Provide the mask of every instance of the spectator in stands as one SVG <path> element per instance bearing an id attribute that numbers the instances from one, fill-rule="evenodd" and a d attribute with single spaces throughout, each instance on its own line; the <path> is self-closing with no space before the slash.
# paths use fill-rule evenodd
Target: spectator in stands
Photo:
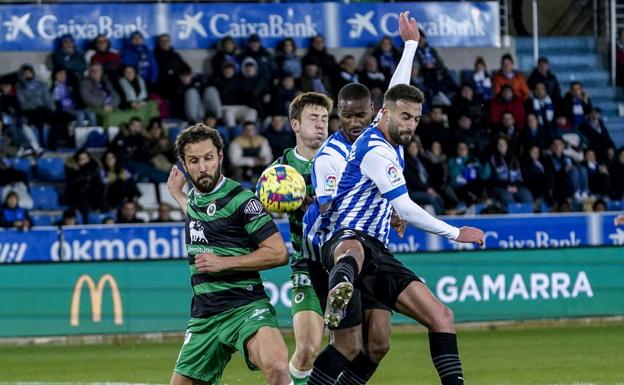
<path id="1" fill-rule="evenodd" d="M 169 204 L 165 203 L 160 203 L 158 209 L 158 213 L 157 217 L 153 220 L 152 219 L 151 223 L 169 223 L 174 222 L 176 221 L 172 219 L 171 214 L 172 207 Z"/>
<path id="2" fill-rule="evenodd" d="M 300 81 L 301 87 L 301 91 L 306 92 L 315 92 L 322 93 L 329 96 L 333 96 L 333 88 L 328 76 L 326 76 L 319 64 L 317 59 L 313 57 L 303 57 L 304 72 Z"/>
<path id="3" fill-rule="evenodd" d="M 99 165 L 86 150 L 78 150 L 74 155 L 66 160 L 65 167 L 65 173 L 67 182 L 65 192 L 66 202 L 69 207 L 75 209 L 81 213 L 83 218 L 87 223 L 88 213 L 92 210 L 97 210 L 104 211 L 107 209 L 105 200 L 106 196 L 105 191 L 105 186 L 101 178 L 101 170 Z"/>
<path id="4" fill-rule="evenodd" d="M 621 87 L 624 87 L 624 29 L 619 31 L 618 38 L 616 42 L 616 84 Z"/>
<path id="5" fill-rule="evenodd" d="M 377 59 L 378 64 L 381 71 L 387 79 L 391 78 L 401 58 L 401 51 L 393 43 L 391 38 L 387 36 L 384 36 L 372 52 L 372 56 Z"/>
<path id="6" fill-rule="evenodd" d="M 207 114 L 211 114 L 219 119 L 222 117 L 222 112 L 221 99 L 219 95 L 219 91 L 207 81 L 206 77 L 202 74 L 194 74 L 189 66 L 184 65 L 180 70 L 178 74 L 178 84 L 171 95 L 174 95 L 171 102 L 173 116 L 192 122 L 199 122 L 203 120 Z"/>
<path id="7" fill-rule="evenodd" d="M 550 136 L 550 131 L 538 124 L 538 119 L 534 113 L 529 113 L 526 117 L 526 127 L 521 131 L 520 138 L 521 153 L 526 153 L 531 147 L 536 146 L 541 149 L 545 149 L 551 141 Z"/>
<path id="8" fill-rule="evenodd" d="M 116 154 L 117 159 L 135 175 L 139 178 L 156 183 L 166 182 L 169 173 L 156 168 L 152 165 L 149 150 L 147 139 L 147 135 L 142 125 L 140 118 L 134 116 L 127 125 L 120 126 L 120 132 L 113 140 L 109 146 L 109 150 Z"/>
<path id="9" fill-rule="evenodd" d="M 11 190 L 6 196 L 2 207 L 0 210 L 0 226 L 6 228 L 14 228 L 25 231 L 29 229 L 31 226 L 32 221 L 26 209 L 19 207 L 19 197 L 17 193 Z"/>
<path id="10" fill-rule="evenodd" d="M 302 64 L 301 57 L 297 56 L 296 50 L 297 48 L 294 39 L 288 37 L 279 42 L 276 48 L 276 54 L 275 61 L 278 67 L 278 76 L 282 77 L 287 75 L 291 75 L 296 79 L 300 78 L 302 74 Z"/>
<path id="11" fill-rule="evenodd" d="M 104 122 L 109 114 L 119 106 L 120 100 L 119 96 L 108 79 L 104 74 L 102 65 L 98 63 L 94 63 L 89 68 L 88 76 L 80 82 L 80 94 L 86 106 L 94 112 L 100 121 Z"/>
<path id="12" fill-rule="evenodd" d="M 85 109 L 81 99 L 79 88 L 71 84 L 67 79 L 67 73 L 65 69 L 57 69 L 53 75 L 53 83 L 50 89 L 51 94 L 56 106 L 56 110 L 68 115 L 68 119 L 74 120 L 77 126 L 96 126 L 97 122 L 95 112 Z"/>
<path id="13" fill-rule="evenodd" d="M 584 158 L 584 152 L 588 145 L 588 140 L 579 129 L 570 125 L 566 117 L 562 115 L 558 115 L 555 120 L 555 126 L 552 131 L 553 132 L 553 136 L 562 138 L 565 144 L 565 148 L 564 153 L 571 158 L 576 164 L 580 164 Z"/>
<path id="14" fill-rule="evenodd" d="M 23 156 L 35 154 L 36 156 L 40 156 L 44 153 L 39 142 L 38 135 L 34 132 L 33 128 L 25 123 L 21 116 L 19 102 L 17 98 L 13 80 L 10 75 L 0 76 L 0 108 L 1 126 L 3 134 L 7 134 L 14 146 L 18 147 L 17 156 Z"/>
<path id="15" fill-rule="evenodd" d="M 425 160 L 422 155 L 423 151 L 419 139 L 417 138 L 409 143 L 405 150 L 405 162 L 404 173 L 410 198 L 417 203 L 421 205 L 431 205 L 434 209 L 436 214 L 440 215 L 444 214 L 444 201 L 435 190 L 431 182 L 429 174 L 425 166 Z"/>
<path id="16" fill-rule="evenodd" d="M 276 78 L 278 70 L 273 56 L 266 48 L 262 46 L 260 36 L 255 33 L 249 36 L 247 44 L 241 55 L 243 61 L 247 58 L 251 58 L 255 60 L 258 68 L 257 72 L 259 77 L 272 84 L 272 80 Z"/>
<path id="17" fill-rule="evenodd" d="M 485 124 L 487 118 L 485 114 L 486 112 L 483 105 L 484 104 L 481 96 L 475 93 L 470 83 L 465 83 L 461 86 L 460 91 L 453 99 L 453 115 L 456 119 L 462 115 L 468 116 L 476 126 L 481 126 Z"/>
<path id="18" fill-rule="evenodd" d="M 165 99 L 171 101 L 176 94 L 176 88 L 179 84 L 178 75 L 182 69 L 188 67 L 188 65 L 178 52 L 174 49 L 171 43 L 171 36 L 166 33 L 158 36 L 157 41 L 157 45 L 154 50 L 154 56 L 158 67 L 157 86 L 156 88 L 160 96 Z"/>
<path id="19" fill-rule="evenodd" d="M 174 150 L 174 145 L 166 134 L 161 121 L 159 118 L 153 118 L 147 128 L 147 139 L 149 148 L 150 160 L 153 166 L 165 172 L 169 172 L 176 160 Z"/>
<path id="20" fill-rule="evenodd" d="M 62 218 L 54 224 L 54 225 L 58 227 L 67 226 L 74 226 L 78 224 L 77 215 L 77 214 L 76 210 L 70 208 L 63 211 Z"/>
<path id="21" fill-rule="evenodd" d="M 432 105 L 433 95 L 427 84 L 425 83 L 425 79 L 422 75 L 420 69 L 420 65 L 416 60 L 412 66 L 410 84 L 416 87 L 422 91 L 425 96 L 424 101 L 422 105 L 422 114 L 425 115 L 430 113 L 432 109 Z"/>
<path id="22" fill-rule="evenodd" d="M 279 84 L 275 88 L 273 92 L 272 99 L 273 115 L 277 115 L 288 116 L 289 106 L 293 99 L 301 92 L 297 86 L 294 77 L 289 75 L 286 75 L 280 79 Z"/>
<path id="23" fill-rule="evenodd" d="M 624 199 L 624 146 L 617 151 L 616 156 L 612 162 L 609 168 L 609 173 L 611 177 L 611 184 L 612 188 L 611 193 L 611 198 L 615 200 L 620 200 Z"/>
<path id="24" fill-rule="evenodd" d="M 537 81 L 532 88 L 533 90 L 532 96 L 525 102 L 525 109 L 526 113 L 532 113 L 537 117 L 538 123 L 541 127 L 548 129 L 552 128 L 555 112 L 555 104 L 549 94 L 545 83 L 541 81 Z"/>
<path id="25" fill-rule="evenodd" d="M 473 154 L 485 154 L 488 150 L 490 146 L 490 139 L 486 130 L 481 126 L 474 124 L 469 115 L 461 114 L 457 119 L 455 126 L 453 128 L 453 146 L 460 142 L 466 143 Z"/>
<path id="26" fill-rule="evenodd" d="M 448 214 L 454 213 L 459 202 L 458 198 L 448 180 L 448 157 L 442 152 L 442 148 L 439 142 L 435 141 L 431 145 L 430 149 L 424 151 L 423 158 L 425 162 L 425 166 L 430 178 L 431 183 L 436 192 L 442 197 Z"/>
<path id="27" fill-rule="evenodd" d="M 80 78 L 81 80 L 87 68 L 84 52 L 77 49 L 74 39 L 69 33 L 65 35 L 61 36 L 59 45 L 52 55 L 53 72 L 62 69 L 67 70 L 67 79 L 70 85 L 77 88 Z"/>
<path id="28" fill-rule="evenodd" d="M 307 65 L 304 63 L 315 63 L 320 69 L 322 74 L 331 79 L 335 77 L 337 73 L 337 65 L 334 56 L 328 53 L 325 46 L 324 36 L 318 35 L 312 38 L 310 45 L 306 54 L 302 60 L 304 67 Z"/>
<path id="29" fill-rule="evenodd" d="M 564 154 L 565 144 L 562 138 L 556 136 L 551 143 L 551 154 L 544 159 L 544 166 L 546 174 L 546 202 L 552 205 L 561 206 L 561 204 L 571 198 L 576 191 L 575 184 L 578 184 L 578 172 L 575 168 L 572 159 Z"/>
<path id="30" fill-rule="evenodd" d="M 243 60 L 241 70 L 243 78 L 243 91 L 248 101 L 247 106 L 257 111 L 258 117 L 261 121 L 267 116 L 269 105 L 271 98 L 269 82 L 266 78 L 260 76 L 258 65 L 254 59 L 250 57 L 248 57 Z"/>
<path id="31" fill-rule="evenodd" d="M 518 127 L 524 127 L 525 121 L 525 112 L 522 100 L 514 94 L 512 87 L 507 84 L 502 86 L 500 91 L 492 101 L 490 111 L 490 120 L 494 125 L 502 123 L 503 113 L 506 112 L 510 112 L 514 117 Z"/>
<path id="32" fill-rule="evenodd" d="M 330 135 L 340 130 L 341 129 L 341 125 L 340 118 L 337 114 L 330 114 L 328 124 L 328 131 Z"/>
<path id="33" fill-rule="evenodd" d="M 257 126 L 255 121 L 246 121 L 243 126 L 243 132 L 230 143 L 228 154 L 234 177 L 234 179 L 255 182 L 260 174 L 273 160 L 273 155 L 268 140 L 257 133 Z"/>
<path id="34" fill-rule="evenodd" d="M 335 89 L 339 90 L 347 84 L 352 83 L 359 83 L 359 78 L 357 72 L 357 67 L 354 55 L 345 55 L 340 61 L 340 70 L 337 77 L 334 80 L 332 84 Z"/>
<path id="35" fill-rule="evenodd" d="M 491 171 L 489 164 L 480 162 L 477 158 L 472 156 L 466 143 L 461 142 L 457 144 L 457 156 L 449 159 L 448 164 L 449 180 L 459 199 L 467 205 L 470 205 L 480 200 L 484 191 L 486 181 L 490 178 Z"/>
<path id="36" fill-rule="evenodd" d="M 447 69 L 435 48 L 431 47 L 428 42 L 426 36 L 423 31 L 420 31 L 419 47 L 416 53 L 416 57 L 420 67 L 420 71 L 425 79 L 425 83 L 431 91 L 433 95 L 433 104 L 443 105 L 447 106 L 451 105 L 450 99 L 457 90 L 457 86 L 451 77 Z"/>
<path id="37" fill-rule="evenodd" d="M 561 101 L 559 108 L 562 114 L 566 116 L 571 125 L 575 128 L 580 126 L 584 122 L 592 107 L 591 100 L 580 82 L 574 81 L 571 82 L 569 90 Z"/>
<path id="38" fill-rule="evenodd" d="M 119 209 L 117 213 L 117 219 L 116 224 L 129 224 L 144 223 L 144 220 L 137 217 L 137 204 L 133 201 L 125 201 Z"/>
<path id="39" fill-rule="evenodd" d="M 476 94 L 480 96 L 486 102 L 491 100 L 494 96 L 492 79 L 488 70 L 484 59 L 480 56 L 476 58 L 474 66 L 474 72 L 472 78 L 472 80 Z"/>
<path id="40" fill-rule="evenodd" d="M 19 81 L 16 86 L 16 94 L 22 115 L 25 117 L 28 123 L 38 128 L 40 137 L 40 143 L 44 143 L 44 125 L 48 124 L 50 127 L 50 133 L 48 147 L 51 149 L 56 149 L 57 142 L 59 137 L 68 138 L 67 125 L 72 118 L 61 112 L 57 113 L 55 104 L 45 83 L 35 78 L 35 72 L 33 67 L 29 64 L 25 64 L 20 67 L 19 74 Z"/>
<path id="41" fill-rule="evenodd" d="M 139 116 L 144 123 L 155 117 L 159 116 L 158 106 L 156 102 L 148 99 L 148 92 L 146 84 L 143 78 L 139 75 L 134 67 L 129 65 L 124 66 L 122 77 L 119 80 L 119 85 L 122 91 L 123 100 L 122 107 L 125 109 L 132 110 L 132 114 L 135 116 Z"/>
<path id="42" fill-rule="evenodd" d="M 537 65 L 532 72 L 528 79 L 528 85 L 533 91 L 538 83 L 543 83 L 546 88 L 546 92 L 556 103 L 561 97 L 561 89 L 557 78 L 550 70 L 549 60 L 545 57 L 540 57 L 538 60 Z"/>
<path id="43" fill-rule="evenodd" d="M 539 201 L 543 200 L 546 192 L 547 180 L 546 170 L 541 158 L 541 150 L 537 145 L 533 145 L 527 149 L 523 164 L 522 165 L 522 174 L 525 184 L 530 191 L 534 199 Z"/>
<path id="44" fill-rule="evenodd" d="M 431 148 L 431 146 L 434 141 L 440 143 L 443 152 L 447 154 L 452 153 L 452 145 L 453 135 L 448 123 L 448 119 L 444 113 L 443 108 L 439 106 L 434 106 L 431 111 L 427 119 L 419 125 L 417 132 L 425 148 Z"/>
<path id="45" fill-rule="evenodd" d="M 92 49 L 86 52 L 86 57 L 90 65 L 98 63 L 98 64 L 102 65 L 104 72 L 109 79 L 116 79 L 121 69 L 121 56 L 115 49 L 111 48 L 110 42 L 106 36 L 101 34 L 96 37 L 92 43 Z"/>
<path id="46" fill-rule="evenodd" d="M 595 154 L 598 162 L 606 164 L 614 158 L 615 152 L 615 145 L 601 117 L 601 110 L 596 107 L 591 108 L 587 120 L 580 126 L 580 132 L 587 138 L 588 146 Z"/>
<path id="47" fill-rule="evenodd" d="M 530 191 L 525 187 L 519 160 L 509 150 L 509 144 L 504 136 L 497 139 L 496 150 L 489 161 L 492 168 L 492 187 L 491 191 L 494 198 L 500 202 L 504 207 L 511 203 L 531 203 L 533 199 Z"/>
<path id="48" fill-rule="evenodd" d="M 224 63 L 228 62 L 233 65 L 236 73 L 240 72 L 240 60 L 238 54 L 238 48 L 234 40 L 231 36 L 224 36 L 217 44 L 217 50 L 211 61 L 212 76 L 217 76 L 221 73 Z"/>
<path id="49" fill-rule="evenodd" d="M 111 151 L 106 151 L 102 157 L 103 171 L 103 175 L 102 179 L 107 188 L 107 192 L 106 197 L 108 206 L 112 208 L 118 208 L 125 200 L 134 200 L 140 196 L 140 193 L 133 178 L 128 170 L 124 168 L 118 160 L 116 155 Z"/>
<path id="50" fill-rule="evenodd" d="M 512 88 L 514 96 L 518 98 L 523 103 L 530 95 L 529 89 L 523 74 L 519 71 L 515 70 L 514 65 L 514 60 L 510 54 L 504 54 L 501 58 L 501 68 L 495 75 L 493 79 L 493 86 L 494 84 L 493 92 L 495 96 L 501 92 L 503 85 L 508 85 Z"/>
<path id="51" fill-rule="evenodd" d="M 607 165 L 598 163 L 595 152 L 589 148 L 585 153 L 585 160 L 583 166 L 587 169 L 589 188 L 591 194 L 601 196 L 608 197 L 611 191 L 609 170 Z"/>
<path id="52" fill-rule="evenodd" d="M 219 102 L 222 106 L 223 119 L 226 126 L 231 129 L 235 127 L 237 122 L 244 121 L 256 121 L 257 117 L 257 111 L 247 105 L 249 102 L 248 97 L 245 93 L 242 75 L 236 74 L 234 65 L 229 62 L 225 62 L 220 76 L 215 79 L 214 84 L 219 94 Z M 217 105 L 217 101 L 211 101 L 212 105 Z"/>
<path id="53" fill-rule="evenodd" d="M 385 91 L 388 87 L 389 79 L 387 80 L 383 72 L 379 70 L 378 62 L 375 56 L 367 55 L 364 60 L 364 68 L 359 72 L 358 76 L 359 82 L 366 86 L 370 91 L 375 110 L 376 111 L 380 109 L 383 103 L 383 96 Z"/>
<path id="54" fill-rule="evenodd" d="M 276 155 L 279 154 L 283 154 L 284 150 L 288 148 L 294 148 L 296 143 L 293 133 L 286 123 L 288 119 L 284 116 L 280 115 L 274 115 L 265 129 L 262 135 L 268 139 L 272 154 Z"/>
<path id="55" fill-rule="evenodd" d="M 520 126 L 516 122 L 515 116 L 510 112 L 507 111 L 503 112 L 501 121 L 500 125 L 496 126 L 494 131 L 495 135 L 500 136 L 504 136 L 508 141 L 511 153 L 516 154 L 520 154 Z"/>
<path id="56" fill-rule="evenodd" d="M 138 75 L 146 81 L 149 89 L 157 83 L 158 70 L 157 63 L 151 50 L 145 43 L 143 35 L 138 31 L 134 31 L 130 36 L 121 54 L 123 66 L 131 66 L 138 70 Z"/>

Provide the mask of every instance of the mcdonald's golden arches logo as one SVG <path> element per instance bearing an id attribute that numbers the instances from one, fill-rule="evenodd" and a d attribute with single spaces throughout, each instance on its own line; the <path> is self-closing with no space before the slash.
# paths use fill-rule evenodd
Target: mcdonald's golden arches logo
<path id="1" fill-rule="evenodd" d="M 83 286 L 86 282 L 90 296 L 93 322 L 100 322 L 102 317 L 102 297 L 104 288 L 107 282 L 111 290 L 113 307 L 114 322 L 117 326 L 123 324 L 123 313 L 122 300 L 116 280 L 112 275 L 108 274 L 103 275 L 96 284 L 92 278 L 88 274 L 84 274 L 79 277 L 74 286 L 71 302 L 70 319 L 70 326 L 79 326 L 81 295 Z"/>

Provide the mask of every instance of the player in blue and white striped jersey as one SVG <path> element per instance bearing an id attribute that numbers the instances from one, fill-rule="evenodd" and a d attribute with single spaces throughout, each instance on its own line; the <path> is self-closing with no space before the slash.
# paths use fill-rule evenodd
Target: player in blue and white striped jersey
<path id="1" fill-rule="evenodd" d="M 334 328 L 334 346 L 330 346 L 321 353 L 315 362 L 309 385 L 330 384 L 354 358 L 361 347 L 361 313 L 358 292 L 353 290 L 356 277 L 363 297 L 370 293 L 385 305 L 417 320 L 429 329 L 431 355 L 443 385 L 461 385 L 463 380 L 451 311 L 438 301 L 422 282 L 387 250 L 387 245 L 392 209 L 415 227 L 461 242 L 483 243 L 483 231 L 468 227 L 458 229 L 431 216 L 409 198 L 403 174 L 403 151 L 401 145 L 408 144 L 414 134 L 422 113 L 423 93 L 416 88 L 406 85 L 396 85 L 385 93 L 381 119 L 366 130 L 354 143 L 347 159 L 347 164 L 328 210 L 322 214 L 319 229 L 322 247 L 322 261 L 326 269 L 330 270 L 328 301 L 325 318 L 330 329 Z M 386 277 L 384 285 L 377 285 L 379 275 Z"/>

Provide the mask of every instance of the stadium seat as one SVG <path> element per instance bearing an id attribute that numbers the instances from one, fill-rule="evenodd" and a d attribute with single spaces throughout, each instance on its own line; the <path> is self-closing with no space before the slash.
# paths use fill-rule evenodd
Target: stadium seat
<path id="1" fill-rule="evenodd" d="M 53 187 L 47 186 L 31 186 L 31 192 L 34 204 L 33 209 L 52 210 L 59 210 L 60 208 L 58 201 L 58 193 Z"/>
<path id="2" fill-rule="evenodd" d="M 622 211 L 624 208 L 624 201 L 619 201 L 615 200 L 613 201 L 609 201 L 607 205 L 608 210 L 611 211 Z"/>
<path id="3" fill-rule="evenodd" d="M 474 74 L 474 70 L 470 69 L 462 69 L 460 72 L 460 79 L 461 83 L 463 83 L 470 82 L 472 79 Z"/>
<path id="4" fill-rule="evenodd" d="M 31 159 L 23 158 L 10 158 L 9 160 L 9 164 L 17 170 L 21 171 L 25 173 L 29 179 L 32 178 L 32 164 L 30 160 Z"/>
<path id="5" fill-rule="evenodd" d="M 60 216 L 55 216 L 48 214 L 40 214 L 38 215 L 32 215 L 31 218 L 33 223 L 31 224 L 34 226 L 53 226 L 55 222 L 57 222 L 60 218 Z"/>
<path id="6" fill-rule="evenodd" d="M 138 183 L 137 186 L 141 194 L 140 198 L 138 200 L 138 204 L 144 209 L 154 209 L 158 208 L 158 203 L 155 184 L 151 183 Z"/>
<path id="7" fill-rule="evenodd" d="M 92 126 L 94 127 L 75 127 L 75 144 L 76 148 L 99 148 L 106 147 L 108 143 L 108 136 L 102 127 Z"/>
<path id="8" fill-rule="evenodd" d="M 142 219 L 143 221 L 147 223 L 151 222 L 152 218 L 150 217 L 150 213 L 147 211 L 141 211 L 137 212 L 136 216 L 138 219 Z"/>
<path id="9" fill-rule="evenodd" d="M 533 213 L 533 207 L 532 203 L 509 203 L 507 207 L 508 213 L 512 214 L 529 213 Z"/>
<path id="10" fill-rule="evenodd" d="M 107 129 L 108 138 L 108 142 L 111 143 L 112 143 L 113 139 L 116 137 L 119 132 L 119 127 L 115 126 L 109 126 Z"/>
<path id="11" fill-rule="evenodd" d="M 113 211 L 109 212 L 101 213 L 90 212 L 88 215 L 88 223 L 91 224 L 102 224 L 104 220 L 105 219 L 109 217 L 115 219 L 117 214 Z"/>
<path id="12" fill-rule="evenodd" d="M 178 126 L 176 127 L 170 127 L 168 130 L 168 136 L 172 143 L 175 143 L 177 136 L 181 130 L 182 129 Z"/>
<path id="13" fill-rule="evenodd" d="M 61 182 L 65 180 L 64 160 L 56 157 L 50 158 L 41 158 L 37 160 L 37 176 L 42 180 L 50 182 Z"/>
<path id="14" fill-rule="evenodd" d="M 160 198 L 160 202 L 168 204 L 174 208 L 178 208 L 178 204 L 175 200 L 171 195 L 167 187 L 167 183 L 160 183 L 158 186 L 158 193 Z M 183 189 L 184 192 L 188 192 L 189 188 L 188 189 L 188 183 Z"/>

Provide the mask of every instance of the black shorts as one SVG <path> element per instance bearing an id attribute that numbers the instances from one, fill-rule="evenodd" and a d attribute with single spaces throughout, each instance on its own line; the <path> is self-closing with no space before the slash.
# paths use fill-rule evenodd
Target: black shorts
<path id="1" fill-rule="evenodd" d="M 361 291 L 362 310 L 379 309 L 390 311 L 396 310 L 397 298 L 412 281 L 423 281 L 401 263 L 385 246 L 382 242 L 358 230 L 346 229 L 341 229 L 332 236 L 322 247 L 323 264 L 328 271 L 333 267 L 333 252 L 341 241 L 352 239 L 358 240 L 363 246 L 365 253 L 365 261 L 361 272 L 355 282 L 355 288 Z"/>

